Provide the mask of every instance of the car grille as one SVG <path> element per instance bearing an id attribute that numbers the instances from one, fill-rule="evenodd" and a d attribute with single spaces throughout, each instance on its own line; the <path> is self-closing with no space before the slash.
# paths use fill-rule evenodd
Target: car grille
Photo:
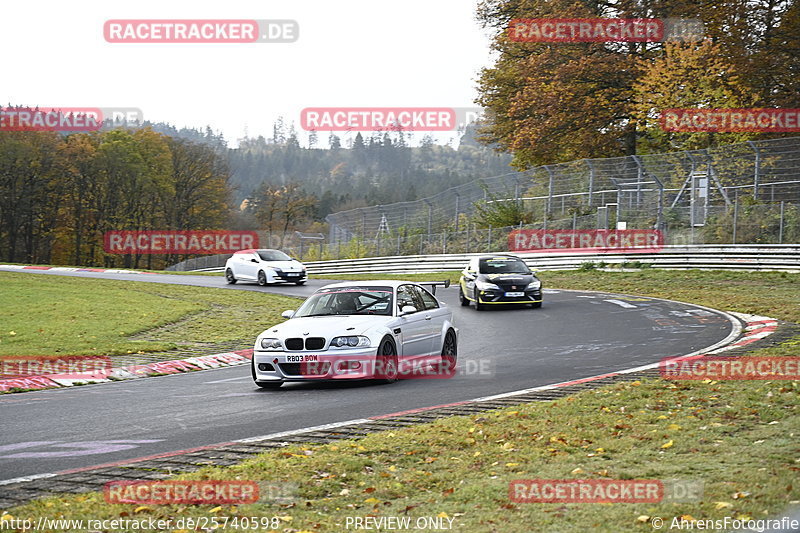
<path id="1" fill-rule="evenodd" d="M 285 343 L 286 349 L 291 351 L 310 350 L 322 350 L 325 345 L 325 339 L 320 337 L 310 337 L 304 340 L 301 338 L 292 338 L 286 339 Z"/>
<path id="2" fill-rule="evenodd" d="M 289 350 L 303 350 L 303 346 L 304 346 L 302 338 L 288 338 L 284 343 L 288 351 Z"/>
<path id="3" fill-rule="evenodd" d="M 307 350 L 320 350 L 324 348 L 325 344 L 325 339 L 318 337 L 310 337 L 306 339 L 305 346 Z"/>
<path id="4" fill-rule="evenodd" d="M 330 362 L 326 362 L 294 363 L 285 363 L 279 364 L 280 370 L 286 375 L 301 376 L 326 375 L 330 369 Z"/>

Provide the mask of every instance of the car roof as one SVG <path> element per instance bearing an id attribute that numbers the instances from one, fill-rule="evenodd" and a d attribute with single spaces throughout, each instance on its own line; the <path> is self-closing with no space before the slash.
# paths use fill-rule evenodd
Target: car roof
<path id="1" fill-rule="evenodd" d="M 405 280 L 363 280 L 359 281 L 348 281 L 330 284 L 321 288 L 336 288 L 354 286 L 354 287 L 371 286 L 381 285 L 384 286 L 389 286 L 395 289 L 401 285 L 409 284 L 424 285 L 423 283 Z"/>
<path id="2" fill-rule="evenodd" d="M 498 257 L 511 258 L 516 259 L 522 259 L 518 257 L 519 256 L 509 254 L 501 253 L 497 253 L 499 254 L 489 254 L 483 255 L 476 257 L 479 259 L 484 259 Z"/>
<path id="3" fill-rule="evenodd" d="M 245 250 L 241 250 L 234 252 L 234 254 L 238 254 L 255 253 L 267 251 L 279 251 L 281 250 L 271 249 L 243 249 Z"/>

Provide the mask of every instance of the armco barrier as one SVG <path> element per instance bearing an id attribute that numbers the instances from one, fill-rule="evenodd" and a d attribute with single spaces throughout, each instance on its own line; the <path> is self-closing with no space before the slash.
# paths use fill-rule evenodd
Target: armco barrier
<path id="1" fill-rule="evenodd" d="M 514 254 L 524 259 L 529 266 L 536 270 L 569 270 L 579 268 L 582 263 L 603 261 L 609 265 L 618 265 L 624 262 L 639 261 L 657 268 L 680 269 L 767 270 L 777 271 L 800 272 L 800 244 L 788 245 L 712 245 L 666 246 L 658 253 L 520 253 Z M 471 257 L 484 254 L 441 254 L 434 255 L 398 256 L 309 262 L 305 263 L 310 274 L 394 273 L 399 274 L 450 271 L 463 269 Z M 202 270 L 205 271 L 222 271 L 222 267 Z"/>

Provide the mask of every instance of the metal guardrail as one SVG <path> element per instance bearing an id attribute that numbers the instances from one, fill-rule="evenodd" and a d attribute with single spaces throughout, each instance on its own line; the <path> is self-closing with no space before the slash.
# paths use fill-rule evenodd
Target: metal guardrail
<path id="1" fill-rule="evenodd" d="M 639 261 L 657 268 L 680 269 L 705 269 L 800 272 L 800 244 L 787 245 L 714 245 L 666 246 L 658 253 L 578 253 L 570 252 L 548 253 L 516 253 L 534 270 L 577 270 L 585 262 L 604 262 L 609 265 L 618 265 L 625 262 Z M 310 262 L 305 263 L 310 274 L 392 273 L 397 274 L 439 272 L 463 269 L 471 257 L 484 254 L 472 253 L 382 257 Z M 221 267 L 201 270 L 210 272 L 222 271 Z"/>

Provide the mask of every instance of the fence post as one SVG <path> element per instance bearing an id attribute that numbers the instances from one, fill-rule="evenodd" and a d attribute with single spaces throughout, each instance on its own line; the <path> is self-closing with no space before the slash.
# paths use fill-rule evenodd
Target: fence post
<path id="1" fill-rule="evenodd" d="M 362 218 L 361 238 L 364 239 L 366 238 L 366 215 L 363 210 L 361 210 Z"/>
<path id="2" fill-rule="evenodd" d="M 492 228 L 493 227 L 489 226 L 488 231 L 488 237 L 487 248 L 487 252 L 491 252 L 492 238 Z"/>
<path id="3" fill-rule="evenodd" d="M 756 144 L 752 141 L 747 141 L 747 144 L 752 148 L 755 153 L 754 171 L 753 194 L 753 198 L 757 199 L 758 197 L 760 181 L 761 159 L 761 153 L 759 149 Z"/>
<path id="4" fill-rule="evenodd" d="M 738 188 L 735 193 L 734 212 L 733 221 L 732 244 L 736 244 L 737 236 L 738 209 L 739 208 L 738 197 Z"/>
<path id="5" fill-rule="evenodd" d="M 549 165 L 544 165 L 545 170 L 549 173 L 548 191 L 548 195 L 546 207 L 546 214 L 551 211 L 552 204 L 553 192 L 554 174 L 552 170 Z"/>
<path id="6" fill-rule="evenodd" d="M 457 234 L 459 230 L 459 226 L 460 200 L 460 196 L 458 192 L 456 192 L 455 195 L 455 226 L 454 230 Z"/>
<path id="7" fill-rule="evenodd" d="M 427 204 L 428 208 L 427 232 L 428 235 L 430 236 L 432 228 L 432 205 L 429 200 L 425 199 L 425 203 Z"/>
<path id="8" fill-rule="evenodd" d="M 591 208 L 592 204 L 594 185 L 594 178 L 595 174 L 593 165 L 591 160 L 587 159 L 586 158 L 586 162 L 589 168 L 589 173 L 588 196 L 588 206 Z"/>
<path id="9" fill-rule="evenodd" d="M 466 234 L 465 249 L 465 253 L 469 253 L 470 245 L 470 234 L 471 226 L 470 222 L 467 222 Z"/>
<path id="10" fill-rule="evenodd" d="M 781 200 L 780 205 L 780 213 L 779 236 L 779 244 L 782 244 L 783 239 L 784 227 L 784 206 L 785 202 Z"/>
<path id="11" fill-rule="evenodd" d="M 577 211 L 574 211 L 573 214 L 572 229 L 574 232 L 577 228 Z"/>
<path id="12" fill-rule="evenodd" d="M 442 235 L 442 254 L 446 254 L 447 237 L 447 233 L 446 229 L 444 229 Z"/>

